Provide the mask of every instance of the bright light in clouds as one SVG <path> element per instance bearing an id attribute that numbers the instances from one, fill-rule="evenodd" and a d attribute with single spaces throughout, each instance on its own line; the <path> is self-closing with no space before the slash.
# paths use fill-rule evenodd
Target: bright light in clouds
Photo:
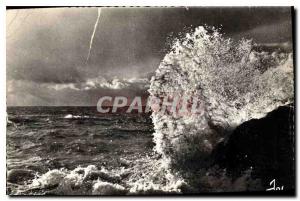
<path id="1" fill-rule="evenodd" d="M 103 88 L 104 89 L 121 89 L 133 87 L 137 87 L 140 89 L 147 89 L 149 86 L 149 80 L 145 78 L 133 78 L 125 79 L 113 78 L 112 80 L 108 80 L 104 78 L 99 76 L 99 77 L 87 79 L 85 82 L 74 84 L 75 83 L 65 84 L 47 84 L 47 87 L 51 89 L 60 90 L 68 89 L 77 90 L 84 90 L 99 89 Z"/>

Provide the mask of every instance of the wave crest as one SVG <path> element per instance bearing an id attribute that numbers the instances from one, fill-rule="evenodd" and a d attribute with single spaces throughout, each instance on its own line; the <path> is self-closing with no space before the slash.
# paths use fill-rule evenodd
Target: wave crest
<path id="1" fill-rule="evenodd" d="M 258 52 L 253 49 L 254 45 L 252 41 L 244 39 L 237 41 L 225 37 L 215 28 L 199 26 L 193 33 L 187 33 L 183 39 L 176 39 L 170 51 L 164 58 L 152 79 L 149 91 L 152 97 L 167 96 L 171 94 L 192 95 L 199 97 L 203 108 L 203 113 L 177 117 L 172 114 L 164 114 L 153 111 L 152 115 L 155 131 L 154 138 L 156 145 L 156 150 L 174 167 L 187 167 L 190 162 L 192 167 L 207 166 L 212 152 L 219 143 L 228 137 L 232 129 L 244 122 L 254 118 L 262 118 L 269 112 L 280 106 L 291 103 L 294 97 L 293 80 L 293 57 L 291 53 L 269 52 Z"/>

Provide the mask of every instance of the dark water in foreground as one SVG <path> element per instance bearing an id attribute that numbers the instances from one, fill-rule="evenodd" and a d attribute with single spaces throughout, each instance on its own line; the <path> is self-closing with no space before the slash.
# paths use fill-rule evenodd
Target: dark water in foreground
<path id="1" fill-rule="evenodd" d="M 14 194 L 18 185 L 24 185 L 29 182 L 35 174 L 41 175 L 45 173 L 49 170 L 64 168 L 71 170 L 79 166 L 85 167 L 91 165 L 108 169 L 113 169 L 122 166 L 127 166 L 136 159 L 144 157 L 152 151 L 153 146 L 152 139 L 153 127 L 149 115 L 143 114 L 101 114 L 97 112 L 96 107 L 8 107 L 7 111 L 9 121 L 14 123 L 8 123 L 7 130 L 7 170 L 20 171 L 15 175 L 8 175 L 7 192 Z"/>

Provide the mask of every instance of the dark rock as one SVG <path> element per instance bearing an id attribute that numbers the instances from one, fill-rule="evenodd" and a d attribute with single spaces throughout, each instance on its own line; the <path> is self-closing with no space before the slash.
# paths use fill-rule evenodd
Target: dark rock
<path id="1" fill-rule="evenodd" d="M 294 118 L 294 110 L 293 105 L 288 105 L 290 106 L 281 107 L 271 112 L 264 118 L 251 120 L 242 124 L 236 128 L 226 143 L 219 146 L 215 152 L 215 163 L 227 169 L 228 174 L 235 178 L 240 177 L 244 171 L 251 169 L 251 177 L 256 178 L 261 180 L 263 188 L 266 189 L 270 187 L 270 182 L 275 178 L 277 184 L 284 185 L 285 190 L 290 190 L 294 191 L 295 187 L 295 141 Z"/>

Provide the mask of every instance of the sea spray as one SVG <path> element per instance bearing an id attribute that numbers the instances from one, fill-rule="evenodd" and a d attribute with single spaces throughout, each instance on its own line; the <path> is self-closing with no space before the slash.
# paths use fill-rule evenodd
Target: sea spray
<path id="1" fill-rule="evenodd" d="M 271 53 L 253 51 L 253 41 L 244 39 L 237 41 L 226 37 L 216 28 L 199 26 L 193 33 L 187 33 L 184 38 L 175 40 L 170 52 L 166 55 L 152 78 L 149 93 L 154 97 L 168 96 L 176 93 L 182 96 L 192 95 L 200 97 L 200 101 L 203 106 L 203 113 L 187 115 L 176 116 L 171 113 L 160 113 L 153 110 L 152 117 L 155 131 L 154 138 L 156 145 L 155 149 L 167 161 L 170 168 L 174 170 L 183 169 L 188 172 L 192 169 L 202 168 L 210 166 L 212 152 L 217 145 L 228 137 L 233 129 L 242 123 L 254 118 L 261 118 L 278 107 L 293 102 L 294 91 L 293 86 L 293 54 L 276 52 Z"/>

